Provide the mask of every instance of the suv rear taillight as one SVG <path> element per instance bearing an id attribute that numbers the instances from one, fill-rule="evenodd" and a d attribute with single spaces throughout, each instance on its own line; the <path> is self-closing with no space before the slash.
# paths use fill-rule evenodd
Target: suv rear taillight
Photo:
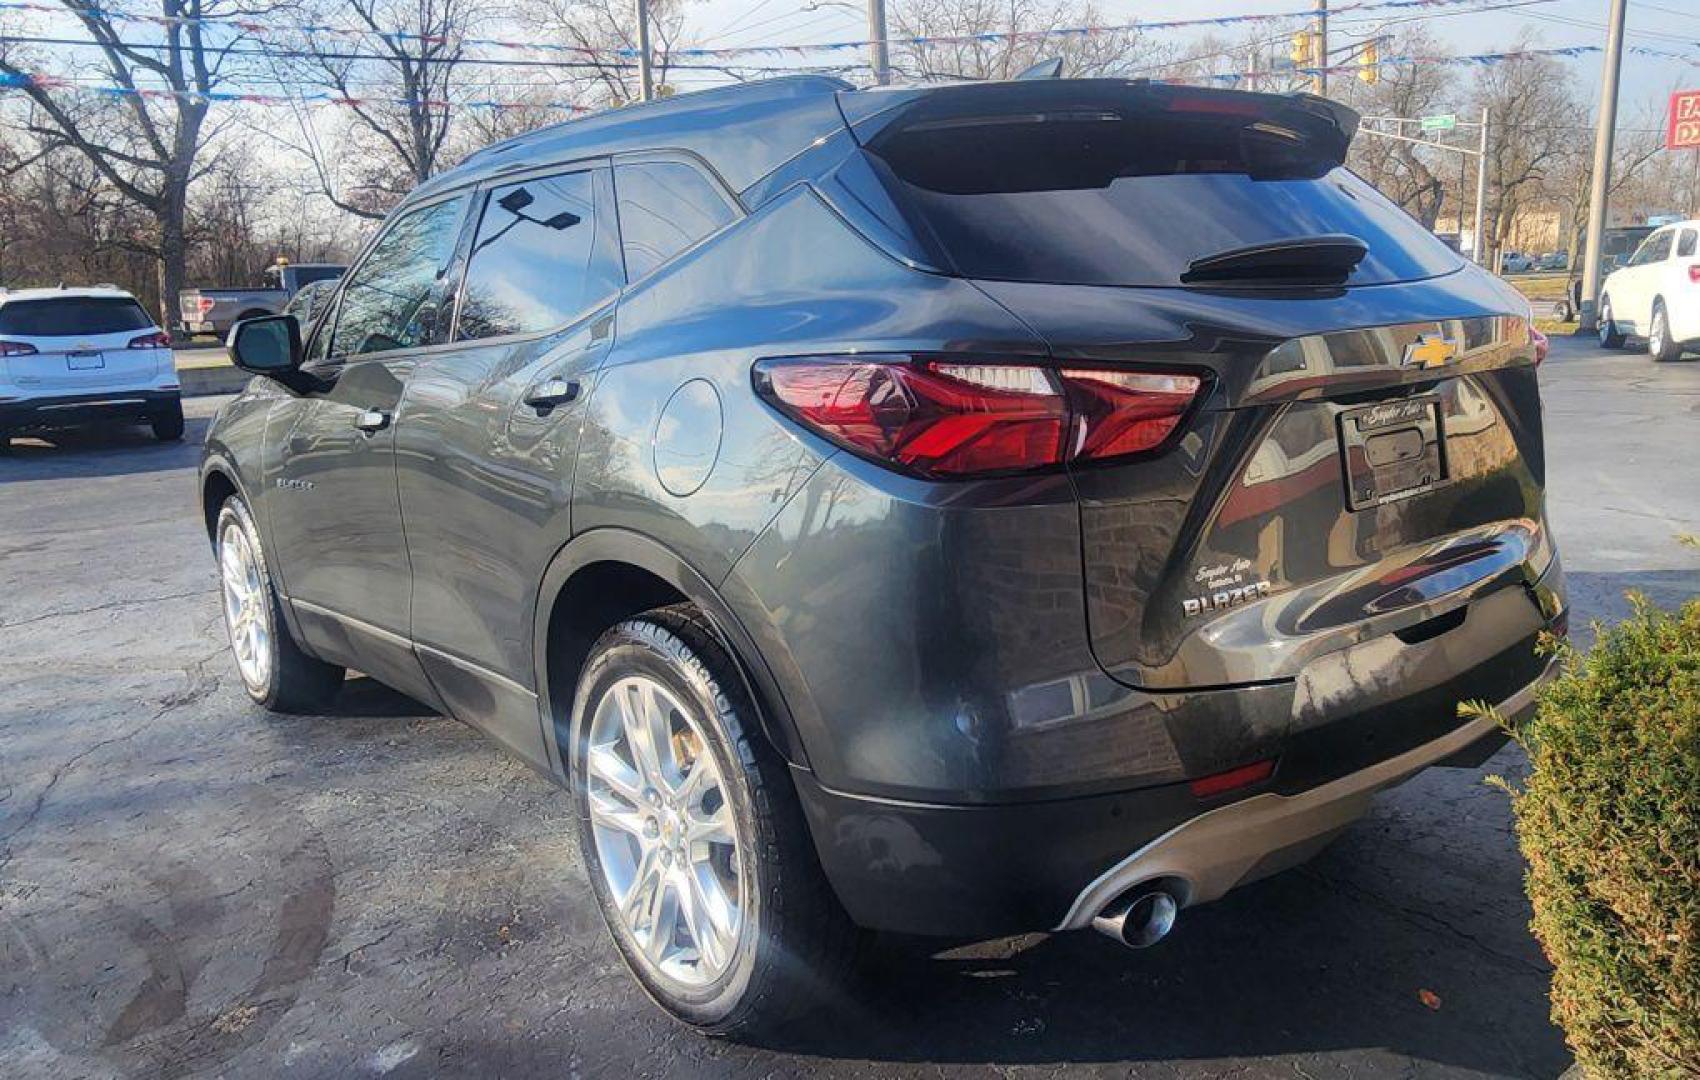
<path id="1" fill-rule="evenodd" d="M 1687 274 L 1691 283 L 1700 284 L 1700 263 L 1692 263 L 1687 268 Z"/>
<path id="2" fill-rule="evenodd" d="M 31 355 L 39 353 L 37 348 L 31 344 L 19 342 L 0 340 L 0 358 L 15 356 Z"/>
<path id="3" fill-rule="evenodd" d="M 127 347 L 131 349 L 144 349 L 167 348 L 171 347 L 171 339 L 168 333 L 161 331 L 130 339 Z"/>
<path id="4" fill-rule="evenodd" d="M 949 478 L 1041 470 L 1074 461 L 1100 460 L 1153 451 L 1168 441 L 1197 397 L 1203 381 L 1193 374 L 966 360 L 902 355 L 842 355 L 764 360 L 755 365 L 756 391 L 787 415 L 844 448 L 899 469 L 926 477 Z"/>

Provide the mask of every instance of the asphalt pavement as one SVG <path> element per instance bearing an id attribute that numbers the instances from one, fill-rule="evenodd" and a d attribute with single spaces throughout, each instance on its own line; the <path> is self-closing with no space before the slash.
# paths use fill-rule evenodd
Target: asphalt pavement
<path id="1" fill-rule="evenodd" d="M 0 465 L 0 1070 L 10 1077 L 680 1076 L 1053 1075 L 1168 1077 L 1556 1077 L 1569 1063 L 1560 1033 L 1547 1020 L 1548 967 L 1532 939 L 1506 800 L 1475 771 L 1433 770 L 1380 799 L 1373 812 L 1312 863 L 1187 913 L 1162 947 L 1132 954 L 1092 934 L 1023 937 L 944 950 L 917 941 L 878 941 L 860 984 L 823 1018 L 760 1046 L 704 1040 L 660 1015 L 623 971 L 587 891 L 561 794 L 475 734 L 365 680 L 352 681 L 329 717 L 268 716 L 247 703 L 227 652 L 193 481 L 198 441 L 219 399 L 196 399 L 184 445 L 157 445 L 142 432 L 19 442 Z M 1666 366 L 1560 339 L 1544 371 L 1551 512 L 1569 575 L 1575 627 L 1624 612 L 1629 587 L 1669 604 L 1700 592 L 1700 552 L 1677 538 L 1700 529 L 1700 361 Z M 1484 771 L 1517 774 L 1523 759 L 1507 748 Z"/>

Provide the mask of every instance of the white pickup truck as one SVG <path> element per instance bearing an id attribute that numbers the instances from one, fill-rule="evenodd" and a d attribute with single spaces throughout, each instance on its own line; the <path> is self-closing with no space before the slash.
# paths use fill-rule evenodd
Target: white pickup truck
<path id="1" fill-rule="evenodd" d="M 222 339 L 236 322 L 245 319 L 281 313 L 292 297 L 304 286 L 313 282 L 338 279 L 347 267 L 341 264 L 297 263 L 272 265 L 266 269 L 267 285 L 257 288 L 218 288 L 188 289 L 179 293 L 179 307 L 182 331 L 185 336 L 214 335 Z"/>

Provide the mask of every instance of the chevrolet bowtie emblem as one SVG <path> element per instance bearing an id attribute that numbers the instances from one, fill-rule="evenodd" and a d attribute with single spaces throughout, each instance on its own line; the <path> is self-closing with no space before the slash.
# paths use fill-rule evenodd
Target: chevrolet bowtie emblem
<path id="1" fill-rule="evenodd" d="M 1455 360 L 1459 351 L 1458 342 L 1442 336 L 1425 334 L 1406 347 L 1404 361 L 1406 366 L 1426 369 L 1443 367 Z"/>

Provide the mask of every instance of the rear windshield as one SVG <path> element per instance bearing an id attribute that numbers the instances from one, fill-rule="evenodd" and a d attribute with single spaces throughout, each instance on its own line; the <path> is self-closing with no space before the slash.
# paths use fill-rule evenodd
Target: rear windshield
<path id="1" fill-rule="evenodd" d="M 96 335 L 150 329 L 153 321 L 135 300 L 124 298 L 85 298 L 67 297 L 12 302 L 0 307 L 0 333 L 22 336 L 65 336 Z"/>
<path id="2" fill-rule="evenodd" d="M 1460 259 L 1421 225 L 1353 174 L 1330 161 L 1276 152 L 1247 136 L 1259 127 L 1192 115 L 1084 110 L 960 119 L 887 133 L 870 146 L 906 215 L 929 235 L 959 275 L 976 278 L 1128 286 L 1175 286 L 1194 261 L 1238 249 L 1306 237 L 1343 234 L 1366 243 L 1368 251 L 1346 282 L 1368 284 L 1431 277 L 1457 268 Z"/>

